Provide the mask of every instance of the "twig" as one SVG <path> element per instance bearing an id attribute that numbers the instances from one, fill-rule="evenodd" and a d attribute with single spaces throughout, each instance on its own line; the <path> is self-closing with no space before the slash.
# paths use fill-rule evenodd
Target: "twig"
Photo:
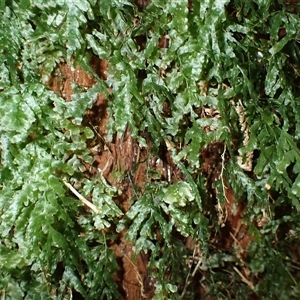
<path id="1" fill-rule="evenodd" d="M 236 272 L 241 278 L 244 283 L 246 283 L 251 290 L 254 290 L 254 286 L 253 283 L 248 280 L 236 267 L 233 267 L 233 268 Z"/>
<path id="2" fill-rule="evenodd" d="M 63 179 L 64 184 L 71 190 L 73 194 L 77 196 L 77 198 L 83 202 L 83 203 L 94 211 L 94 213 L 99 214 L 100 212 L 94 204 L 93 204 L 85 198 L 79 193 L 77 191 L 73 186 L 64 180 Z"/>
<path id="3" fill-rule="evenodd" d="M 296 281 L 288 269 L 287 271 L 288 273 L 295 284 L 297 287 L 297 282 Z"/>
<path id="4" fill-rule="evenodd" d="M 199 268 L 202 262 L 202 258 L 201 256 L 193 272 L 191 272 L 192 270 L 192 265 L 189 269 L 189 270 L 185 283 L 183 290 L 180 296 L 180 299 L 184 299 L 188 286 L 191 284 L 191 280 L 195 275 Z M 197 248 L 197 245 L 194 249 L 192 259 L 192 264 L 193 264 L 194 260 L 195 262 L 195 256 Z"/>
<path id="5" fill-rule="evenodd" d="M 224 148 L 223 152 L 221 156 L 222 160 L 222 165 L 220 177 L 221 179 L 223 191 L 224 196 L 227 202 L 228 204 L 229 202 L 229 201 L 226 195 L 226 191 L 225 191 L 227 188 L 225 184 L 223 174 L 225 167 L 225 158 L 226 148 L 226 144 L 224 144 Z"/>
<path id="6" fill-rule="evenodd" d="M 111 165 L 109 164 L 115 160 L 110 156 L 106 163 L 106 164 L 102 170 L 100 167 L 98 169 L 101 173 L 103 176 L 104 171 Z"/>
<path id="7" fill-rule="evenodd" d="M 141 297 L 143 297 L 140 299 L 145 298 L 146 298 L 146 295 L 144 293 L 144 286 L 142 278 L 140 273 L 139 272 L 137 267 L 133 262 L 129 256 L 124 253 L 121 252 L 123 255 L 129 262 L 133 267 L 135 271 L 136 275 L 136 280 L 137 278 L 138 283 L 140 286 Z"/>
<path id="8" fill-rule="evenodd" d="M 239 121 L 241 128 L 241 130 L 244 135 L 243 145 L 246 147 L 248 145 L 250 138 L 250 130 L 248 125 L 247 124 L 245 115 L 244 111 L 245 109 L 243 105 L 241 100 L 239 100 L 239 104 L 235 107 L 237 113 L 239 117 Z M 251 151 L 246 153 L 246 159 L 244 164 L 243 162 L 243 158 L 244 157 L 240 156 L 237 157 L 237 161 L 240 167 L 244 170 L 250 172 L 252 171 L 253 159 L 253 151 Z"/>
<path id="9" fill-rule="evenodd" d="M 202 256 L 198 261 L 197 265 L 196 266 L 194 269 L 193 274 L 192 272 L 192 277 L 194 277 L 196 273 L 200 267 L 200 266 L 202 263 Z"/>
<path id="10" fill-rule="evenodd" d="M 224 148 L 223 152 L 221 156 L 222 162 L 220 176 L 221 181 L 222 185 L 223 195 L 227 203 L 230 203 L 229 199 L 227 198 L 226 191 L 228 188 L 225 183 L 224 176 L 223 171 L 224 173 L 225 167 L 225 156 L 227 148 L 226 149 L 226 144 L 224 144 Z M 228 216 L 228 212 L 226 206 L 225 207 L 225 214 L 224 212 L 220 202 L 219 197 L 217 203 L 216 207 L 218 211 L 218 222 L 223 228 L 224 226 Z M 217 188 L 217 193 L 219 193 L 218 190 Z"/>
<path id="11" fill-rule="evenodd" d="M 98 135 L 103 142 L 104 146 L 105 146 L 104 149 L 105 150 L 106 150 L 105 147 L 106 147 L 108 151 L 112 154 L 107 143 L 100 133 L 98 132 L 96 128 L 92 123 L 90 119 L 91 118 L 87 118 L 89 119 L 89 123 L 90 125 L 93 129 L 96 135 Z"/>

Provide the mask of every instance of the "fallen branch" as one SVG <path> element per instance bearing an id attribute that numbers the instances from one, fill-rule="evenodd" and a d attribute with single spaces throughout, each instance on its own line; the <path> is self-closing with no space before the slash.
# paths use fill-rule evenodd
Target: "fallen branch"
<path id="1" fill-rule="evenodd" d="M 63 179 L 64 184 L 71 190 L 73 194 L 77 196 L 77 198 L 83 202 L 83 203 L 94 211 L 94 213 L 98 214 L 101 212 L 96 208 L 97 207 L 85 198 L 79 193 L 78 192 L 73 186 L 64 180 Z"/>

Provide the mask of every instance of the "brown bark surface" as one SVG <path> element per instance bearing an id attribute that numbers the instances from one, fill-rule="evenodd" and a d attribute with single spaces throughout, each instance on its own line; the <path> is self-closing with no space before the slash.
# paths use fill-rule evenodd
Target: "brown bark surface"
<path id="1" fill-rule="evenodd" d="M 131 137 L 129 128 L 119 137 L 115 136 L 111 142 L 107 142 L 107 125 L 109 118 L 107 111 L 108 102 L 103 95 L 99 94 L 95 100 L 92 108 L 86 111 L 83 121 L 83 125 L 88 126 L 95 132 L 95 138 L 87 142 L 87 146 L 94 158 L 94 164 L 85 168 L 90 171 L 85 176 L 91 177 L 97 174 L 100 169 L 104 177 L 110 185 L 117 186 L 122 192 L 115 200 L 120 209 L 125 213 L 131 208 L 131 200 L 135 193 L 134 186 L 138 187 L 142 190 L 147 179 L 147 167 L 161 175 L 161 180 L 172 183 L 185 178 L 173 161 L 169 150 L 178 145 L 162 144 L 159 150 L 159 157 L 154 157 L 151 151 L 152 142 L 147 132 L 142 133 L 148 145 L 148 148 L 141 148 L 135 139 Z M 224 143 L 211 143 L 198 154 L 202 162 L 201 172 L 207 179 L 207 189 L 212 200 L 212 210 L 216 209 L 219 215 L 219 222 L 223 226 L 222 233 L 215 236 L 215 245 L 223 249 L 234 248 L 239 249 L 238 255 L 242 262 L 246 257 L 246 249 L 251 241 L 251 237 L 247 231 L 247 227 L 242 220 L 242 214 L 244 207 L 243 201 L 237 204 L 233 190 L 227 185 L 224 190 L 226 203 L 221 205 L 215 202 L 217 192 L 213 187 L 213 182 L 221 176 L 222 168 L 222 154 L 224 150 Z M 152 299 L 155 289 L 155 280 L 149 275 L 148 264 L 148 255 L 140 252 L 135 258 L 133 246 L 125 240 L 126 229 L 119 236 L 119 237 L 111 246 L 119 262 L 119 272 L 114 278 L 124 299 L 132 300 L 143 299 Z M 73 83 L 83 88 L 90 88 L 96 83 L 96 79 L 78 66 L 74 67 L 60 62 L 48 83 L 49 88 L 68 101 L 72 101 Z M 108 63 L 93 56 L 90 65 L 102 80 L 106 80 L 106 72 Z M 191 278 L 192 282 L 188 284 L 199 291 L 197 297 L 205 294 L 205 290 L 196 278 Z M 193 254 L 197 253 L 197 246 L 189 236 L 186 240 L 186 246 Z M 246 279 L 250 281 L 249 271 L 246 267 L 241 271 Z M 169 106 L 166 101 L 164 114 L 168 114 Z M 199 114 L 208 114 L 205 109 Z M 193 260 L 201 259 L 194 255 Z M 220 117 L 211 115 L 210 117 Z"/>

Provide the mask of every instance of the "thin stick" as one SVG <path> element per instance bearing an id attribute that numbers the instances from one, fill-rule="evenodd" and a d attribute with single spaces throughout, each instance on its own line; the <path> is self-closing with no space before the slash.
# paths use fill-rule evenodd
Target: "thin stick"
<path id="1" fill-rule="evenodd" d="M 91 125 L 93 129 L 96 134 L 97 135 L 98 135 L 103 142 L 104 146 L 105 146 L 104 148 L 104 150 L 106 150 L 105 147 L 106 147 L 107 149 L 110 153 L 111 154 L 113 153 L 111 152 L 107 143 L 100 133 L 98 132 L 96 128 L 92 123 L 90 119 L 91 118 L 88 118 L 89 120 L 90 127 Z"/>
<path id="2" fill-rule="evenodd" d="M 241 278 L 244 283 L 246 283 L 251 290 L 254 290 L 254 286 L 253 283 L 248 280 L 236 267 L 233 267 L 233 268 Z"/>
<path id="3" fill-rule="evenodd" d="M 222 164 L 220 177 L 221 179 L 223 191 L 224 196 L 227 202 L 228 204 L 229 202 L 229 201 L 226 195 L 226 192 L 225 191 L 227 188 L 225 184 L 223 174 L 225 167 L 225 158 L 226 148 L 226 144 L 224 144 L 224 148 L 223 152 L 221 156 L 222 160 Z"/>
<path id="4" fill-rule="evenodd" d="M 141 297 L 144 298 L 146 297 L 144 293 L 144 287 L 142 278 L 140 273 L 139 272 L 137 267 L 130 258 L 129 256 L 121 252 L 123 255 L 130 263 L 133 267 L 135 271 L 136 274 L 136 278 L 140 286 Z"/>
<path id="5" fill-rule="evenodd" d="M 96 208 L 97 207 L 85 198 L 79 193 L 77 191 L 73 186 L 64 180 L 63 179 L 64 184 L 71 190 L 74 195 L 76 195 L 78 199 L 82 201 L 83 203 L 94 211 L 94 213 L 98 214 L 101 212 Z"/>
<path id="6" fill-rule="evenodd" d="M 191 279 L 194 277 L 202 262 L 202 257 L 200 257 L 196 266 L 194 269 L 194 270 L 191 274 L 192 269 L 192 265 L 191 266 L 188 273 L 185 284 L 182 294 L 180 295 L 180 299 L 184 299 L 184 297 L 186 293 L 188 287 L 191 283 Z M 196 252 L 198 246 L 195 246 L 193 253 L 192 260 L 192 264 L 195 260 L 195 256 Z"/>
<path id="7" fill-rule="evenodd" d="M 182 300 L 185 295 L 187 288 L 190 283 L 191 271 L 193 262 L 194 262 L 196 250 L 196 246 L 193 251 L 192 262 L 190 267 L 189 270 L 185 283 L 182 293 L 180 297 L 180 300 L 181 298 Z"/>
<path id="8" fill-rule="evenodd" d="M 293 276 L 292 275 L 289 271 L 288 269 L 287 271 L 288 273 L 295 284 L 296 286 L 297 284 L 297 283 Z"/>

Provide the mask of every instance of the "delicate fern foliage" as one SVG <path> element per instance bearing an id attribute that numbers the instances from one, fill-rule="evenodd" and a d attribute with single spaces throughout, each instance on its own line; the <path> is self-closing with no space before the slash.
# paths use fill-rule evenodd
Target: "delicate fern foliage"
<path id="1" fill-rule="evenodd" d="M 79 294 L 86 299 L 119 299 L 121 287 L 117 285 L 116 275 L 121 268 L 112 246 L 122 232 L 132 245 L 136 256 L 143 252 L 148 254 L 147 268 L 155 286 L 154 299 L 192 299 L 206 297 L 217 299 L 257 297 L 275 299 L 298 299 L 300 294 L 298 269 L 299 259 L 300 136 L 299 41 L 299 8 L 295 1 L 183 0 L 171 1 L 159 0 L 145 1 L 109 0 L 53 1 L 28 0 L 24 1 L 1 1 L 0 6 L 0 127 L 0 290 L 5 299 L 71 299 Z M 131 177 L 140 164 L 147 164 L 144 182 L 138 185 L 128 179 L 135 193 L 126 211 L 117 199 L 125 188 L 106 178 L 100 168 L 91 175 L 89 167 L 95 162 L 89 147 L 97 130 L 83 125 L 86 112 L 93 107 L 99 94 L 106 96 L 108 119 L 106 136 L 100 138 L 105 146 L 129 133 L 141 151 L 146 150 L 149 157 L 144 161 L 132 160 L 132 166 L 123 177 Z M 56 69 L 65 64 L 82 68 L 94 76 L 94 86 L 81 88 L 78 84 L 72 83 L 73 92 L 68 102 L 48 88 Z M 93 56 L 108 62 L 107 80 L 102 80 L 90 61 Z M 157 166 L 162 160 L 164 176 L 153 171 L 150 162 L 153 157 Z M 82 206 L 82 199 L 93 202 L 96 214 Z M 77 196 L 65 186 L 66 181 L 76 190 Z M 172 177 L 171 166 L 177 175 Z"/>
<path id="2" fill-rule="evenodd" d="M 0 175 L 1 195 L 0 199 L 1 213 L 1 280 L 0 288 L 9 299 L 62 298 L 71 298 L 75 290 L 85 298 L 112 299 L 118 297 L 117 287 L 112 278 L 117 269 L 117 264 L 106 244 L 106 237 L 100 230 L 110 226 L 110 222 L 122 213 L 111 199 L 118 191 L 109 186 L 102 177 L 86 183 L 83 192 L 94 197 L 95 205 L 101 209 L 101 214 L 77 220 L 83 212 L 81 202 L 73 197 L 63 184 L 63 180 L 73 177 L 82 181 L 83 161 L 92 163 L 93 159 L 86 147 L 86 140 L 94 137 L 91 129 L 76 125 L 77 119 L 81 119 L 86 109 L 91 106 L 93 101 L 100 90 L 98 85 L 84 94 L 75 94 L 73 104 L 68 104 L 44 86 L 41 71 L 45 79 L 49 77 L 56 64 L 66 55 L 70 59 L 74 52 L 82 48 L 82 39 L 77 18 L 81 18 L 81 22 L 86 20 L 84 14 L 90 7 L 87 2 L 61 4 L 65 7 L 59 14 L 56 2 L 44 4 L 39 2 L 33 2 L 31 10 L 24 12 L 28 7 L 15 4 L 2 12 L 0 41 L 3 46 L 1 82 L 0 105 L 2 111 L 0 132 L 1 136 L 1 156 Z M 89 244 L 97 240 L 100 246 L 90 248 Z M 58 30 L 61 25 L 66 23 L 69 30 Z M 28 23 L 26 16 L 33 19 L 32 23 Z M 67 49 L 62 45 L 68 40 Z M 89 96 L 90 102 L 83 103 Z M 103 275 L 101 270 L 110 271 Z"/>

